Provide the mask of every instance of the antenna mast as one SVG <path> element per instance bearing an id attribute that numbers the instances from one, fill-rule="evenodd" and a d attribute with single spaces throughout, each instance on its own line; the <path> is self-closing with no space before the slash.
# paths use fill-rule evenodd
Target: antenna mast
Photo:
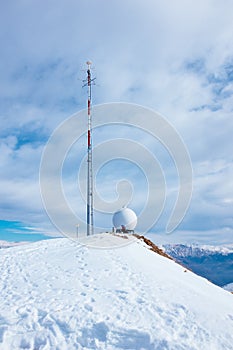
<path id="1" fill-rule="evenodd" d="M 87 165 L 87 213 L 86 211 L 87 217 L 87 236 L 92 235 L 94 234 L 93 217 L 93 184 L 92 163 L 92 126 L 91 105 L 91 89 L 94 79 L 91 78 L 91 63 L 92 62 L 88 61 L 86 62 L 87 66 L 87 78 L 86 83 L 87 84 L 83 85 L 88 87 L 88 102 L 87 106 L 88 118 L 88 122 L 87 143 L 87 150 L 88 154 Z"/>

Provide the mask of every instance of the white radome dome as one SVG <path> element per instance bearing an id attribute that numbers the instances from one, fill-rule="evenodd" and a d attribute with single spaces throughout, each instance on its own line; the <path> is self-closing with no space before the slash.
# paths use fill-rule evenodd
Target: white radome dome
<path id="1" fill-rule="evenodd" d="M 128 208 L 123 208 L 118 211 L 114 213 L 112 221 L 113 221 L 113 226 L 116 228 L 122 228 L 122 226 L 126 228 L 128 230 L 134 230 L 137 224 L 137 217 L 134 211 Z"/>

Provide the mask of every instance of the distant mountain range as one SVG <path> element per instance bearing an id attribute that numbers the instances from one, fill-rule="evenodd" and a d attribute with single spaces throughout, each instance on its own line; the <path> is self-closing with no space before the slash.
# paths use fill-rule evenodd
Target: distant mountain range
<path id="1" fill-rule="evenodd" d="M 233 246 L 228 247 L 204 246 L 194 245 L 172 244 L 163 245 L 163 250 L 177 261 L 197 274 L 201 276 L 206 278 L 215 284 L 222 287 L 231 283 L 233 292 Z"/>

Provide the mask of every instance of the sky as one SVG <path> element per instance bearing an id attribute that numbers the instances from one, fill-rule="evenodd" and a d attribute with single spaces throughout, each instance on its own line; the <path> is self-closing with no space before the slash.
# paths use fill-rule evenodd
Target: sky
<path id="1" fill-rule="evenodd" d="M 96 85 L 93 89 L 93 105 L 120 102 L 137 104 L 158 112 L 172 125 L 184 142 L 190 155 L 193 171 L 193 190 L 191 202 L 186 215 L 177 230 L 173 232 L 172 239 L 203 241 L 203 237 L 207 237 L 205 243 L 233 243 L 233 163 L 232 159 L 233 101 L 233 30 L 232 23 L 233 3 L 229 0 L 218 1 L 214 0 L 196 1 L 185 0 L 163 1 L 150 0 L 142 1 L 134 0 L 114 1 L 100 0 L 38 1 L 20 0 L 16 2 L 11 0 L 0 4 L 1 81 L 0 86 L 0 164 L 1 232 L 5 235 L 11 232 L 41 234 L 58 234 L 57 230 L 50 221 L 42 203 L 39 182 L 39 174 L 41 157 L 46 144 L 54 130 L 68 118 L 86 107 L 87 90 L 82 88 L 86 73 L 86 60 L 93 61 L 93 74 L 96 78 Z M 138 214 L 145 203 L 146 181 L 142 171 L 125 160 L 118 159 L 102 167 L 96 179 L 97 190 L 106 202 L 117 196 L 115 188 L 117 182 L 128 177 L 133 187 L 131 206 Z M 119 137 L 134 140 L 151 148 L 158 159 L 166 178 L 167 196 L 163 212 L 151 231 L 163 235 L 179 186 L 173 162 L 161 144 L 148 136 L 122 127 L 117 132 Z M 64 163 L 63 176 L 65 192 L 71 205 L 85 221 L 85 204 L 76 198 L 77 174 L 85 153 L 85 135 L 71 149 Z M 106 127 L 93 132 L 93 140 L 100 144 L 115 137 L 117 131 Z M 111 226 L 111 219 L 96 215 L 96 220 L 100 226 Z"/>

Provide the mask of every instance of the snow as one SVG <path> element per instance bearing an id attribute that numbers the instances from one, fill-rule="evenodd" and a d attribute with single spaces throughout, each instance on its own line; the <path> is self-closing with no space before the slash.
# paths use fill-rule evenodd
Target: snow
<path id="1" fill-rule="evenodd" d="M 232 245 L 224 246 L 217 246 L 205 245 L 191 244 L 187 245 L 181 244 L 167 244 L 165 245 L 161 245 L 162 250 L 163 249 L 167 252 L 173 252 L 178 256 L 190 256 L 194 255 L 198 256 L 202 256 L 218 253 L 223 255 L 227 255 L 233 253 L 233 247 Z"/>
<path id="2" fill-rule="evenodd" d="M 232 282 L 233 270 L 233 266 L 232 262 L 233 258 L 233 251 L 232 246 L 225 247 L 221 246 L 219 247 L 203 245 L 193 245 L 175 244 L 173 245 L 165 245 L 161 247 L 168 254 L 174 258 L 178 262 L 190 269 L 197 274 L 202 276 L 208 279 L 215 284 L 222 287 L 227 284 Z"/>
<path id="3" fill-rule="evenodd" d="M 196 349 L 226 350 L 233 348 L 233 296 L 228 292 L 212 284 L 208 281 L 186 270 L 178 264 L 151 251 L 139 239 L 119 249 L 97 249 L 89 248 L 67 239 L 63 238 L 32 243 L 0 250 L 0 273 L 1 277 L 0 292 L 0 349 L 6 350 L 23 349 L 45 350 L 50 349 L 63 350 L 82 349 L 119 350 L 129 349 L 133 350 Z M 105 238 L 109 243 L 113 236 L 105 233 Z M 114 236 L 114 240 L 123 238 Z"/>
<path id="4" fill-rule="evenodd" d="M 233 282 L 228 284 L 222 287 L 224 288 L 224 289 L 233 293 Z"/>
<path id="5" fill-rule="evenodd" d="M 0 249 L 4 248 L 8 248 L 14 246 L 25 244 L 29 243 L 27 242 L 22 242 L 24 241 L 20 242 L 12 242 L 4 241 L 0 240 Z"/>

